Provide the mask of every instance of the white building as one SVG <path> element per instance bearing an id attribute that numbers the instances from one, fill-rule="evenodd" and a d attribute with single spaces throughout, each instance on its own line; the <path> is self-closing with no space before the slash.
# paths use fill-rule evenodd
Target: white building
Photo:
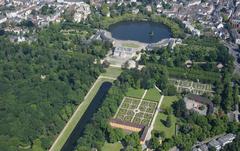
<path id="1" fill-rule="evenodd" d="M 113 56 L 123 58 L 130 58 L 134 56 L 135 52 L 134 53 L 133 48 L 123 47 L 115 47 L 114 51 Z"/>
<path id="2" fill-rule="evenodd" d="M 0 6 L 5 5 L 5 0 L 0 0 Z"/>
<path id="3" fill-rule="evenodd" d="M 228 134 L 227 134 L 219 138 L 218 141 L 221 145 L 223 147 L 227 144 L 232 143 L 236 136 L 236 135 L 230 133 Z"/>
<path id="4" fill-rule="evenodd" d="M 0 16 L 0 24 L 1 24 L 7 21 L 7 17 L 3 16 Z"/>
<path id="5" fill-rule="evenodd" d="M 209 146 L 217 150 L 218 151 L 221 149 L 221 144 L 217 141 L 215 139 L 211 141 L 208 143 Z"/>
<path id="6" fill-rule="evenodd" d="M 192 6 L 201 4 L 201 0 L 193 0 L 188 3 L 188 7 L 191 7 Z"/>
<path id="7" fill-rule="evenodd" d="M 189 29 L 192 34 L 198 36 L 202 35 L 201 34 L 200 30 L 196 29 L 192 26 L 190 22 L 186 21 L 183 21 L 183 23 L 187 29 Z"/>
<path id="8" fill-rule="evenodd" d="M 89 5 L 85 3 L 81 3 L 81 5 L 79 5 L 76 7 L 76 11 L 74 15 L 74 17 L 73 17 L 75 22 L 79 22 L 86 19 L 88 16 L 89 15 L 91 14 L 90 5 Z"/>

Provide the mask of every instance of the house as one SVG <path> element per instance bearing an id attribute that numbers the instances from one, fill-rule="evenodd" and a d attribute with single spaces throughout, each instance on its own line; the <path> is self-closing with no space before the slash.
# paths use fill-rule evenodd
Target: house
<path id="1" fill-rule="evenodd" d="M 81 5 L 79 5 L 76 7 L 76 11 L 74 15 L 74 17 L 73 17 L 75 22 L 81 22 L 79 21 L 84 20 L 89 16 L 87 15 L 91 14 L 90 5 L 89 5 L 85 3 L 81 3 Z"/>
<path id="2" fill-rule="evenodd" d="M 234 40 L 236 44 L 240 45 L 240 35 L 237 30 L 233 29 L 232 28 L 231 33 L 232 37 Z"/>
<path id="3" fill-rule="evenodd" d="M 193 94 L 190 93 L 186 95 L 185 94 L 184 101 L 186 105 L 186 107 L 188 110 L 192 110 L 196 112 L 197 112 L 202 115 L 212 114 L 214 110 L 213 105 L 213 104 L 208 98 Z"/>
<path id="4" fill-rule="evenodd" d="M 221 145 L 223 147 L 227 144 L 232 143 L 232 142 L 236 137 L 236 135 L 231 133 L 230 133 L 228 134 L 227 134 L 219 138 L 218 137 L 218 141 Z"/>
<path id="5" fill-rule="evenodd" d="M 0 6 L 6 5 L 5 4 L 5 0 L 0 0 Z"/>
<path id="6" fill-rule="evenodd" d="M 189 1 L 188 6 L 189 7 L 196 5 L 197 5 L 201 4 L 201 0 L 191 0 L 193 1 Z"/>
<path id="7" fill-rule="evenodd" d="M 7 21 L 7 17 L 3 16 L 0 16 L 0 24 L 1 24 Z"/>
<path id="8" fill-rule="evenodd" d="M 213 148 L 217 150 L 217 151 L 221 149 L 221 144 L 217 141 L 214 139 L 208 143 L 208 146 L 211 148 Z"/>
<path id="9" fill-rule="evenodd" d="M 208 151 L 208 146 L 205 144 L 201 144 L 203 145 L 199 146 L 198 150 L 201 151 Z"/>
<path id="10" fill-rule="evenodd" d="M 148 12 L 152 12 L 152 8 L 151 5 L 147 5 L 146 8 L 147 13 Z"/>
<path id="11" fill-rule="evenodd" d="M 198 36 L 202 35 L 201 34 L 200 30 L 196 29 L 192 26 L 190 22 L 186 21 L 183 21 L 183 23 L 185 26 L 185 28 L 189 29 L 192 34 Z"/>
<path id="12" fill-rule="evenodd" d="M 138 14 L 139 10 L 138 8 L 133 8 L 132 10 L 132 14 Z"/>

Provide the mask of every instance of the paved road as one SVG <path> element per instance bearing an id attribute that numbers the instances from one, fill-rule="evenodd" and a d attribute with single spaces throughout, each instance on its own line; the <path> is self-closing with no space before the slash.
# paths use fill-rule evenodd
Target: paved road
<path id="1" fill-rule="evenodd" d="M 237 61 L 239 52 L 236 51 L 239 49 L 238 45 L 234 44 L 230 42 L 223 41 L 223 43 L 229 50 L 229 52 L 235 59 L 234 63 L 235 67 L 234 73 L 236 73 L 240 74 L 240 65 Z"/>

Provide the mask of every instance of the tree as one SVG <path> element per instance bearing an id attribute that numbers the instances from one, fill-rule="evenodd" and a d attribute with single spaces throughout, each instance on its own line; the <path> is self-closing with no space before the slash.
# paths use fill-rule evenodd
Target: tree
<path id="1" fill-rule="evenodd" d="M 137 133 L 133 133 L 129 135 L 127 135 L 124 139 L 124 146 L 127 148 L 131 149 L 135 149 L 136 151 L 141 150 L 141 146 L 139 136 Z"/>
<path id="2" fill-rule="evenodd" d="M 233 98 L 233 92 L 232 87 L 230 82 L 229 85 L 228 83 L 224 91 L 223 95 L 222 108 L 227 112 L 228 112 L 232 109 L 234 101 Z"/>
<path id="3" fill-rule="evenodd" d="M 172 122 L 171 115 L 168 115 L 166 120 L 165 123 L 166 128 L 167 127 L 171 127 L 172 126 Z"/>
<path id="4" fill-rule="evenodd" d="M 173 96 L 177 94 L 177 90 L 175 86 L 171 84 L 168 84 L 167 89 L 167 95 L 169 96 Z"/>
<path id="5" fill-rule="evenodd" d="M 101 13 L 103 16 L 107 16 L 109 12 L 109 6 L 105 3 L 104 3 L 101 8 Z"/>
<path id="6" fill-rule="evenodd" d="M 149 146 L 151 149 L 157 149 L 159 147 L 160 143 L 157 137 L 153 137 L 150 139 Z"/>
<path id="7" fill-rule="evenodd" d="M 172 108 L 173 107 L 167 107 L 165 110 L 165 114 L 170 115 L 171 115 L 173 111 Z"/>
<path id="8" fill-rule="evenodd" d="M 109 137 L 109 142 L 112 143 L 122 140 L 124 136 L 122 129 L 114 129 L 110 128 L 108 129 L 109 135 L 108 133 Z"/>
<path id="9" fill-rule="evenodd" d="M 234 104 L 235 105 L 239 104 L 240 103 L 239 99 L 240 101 L 239 96 L 239 88 L 237 84 L 236 84 L 234 88 L 233 96 Z"/>

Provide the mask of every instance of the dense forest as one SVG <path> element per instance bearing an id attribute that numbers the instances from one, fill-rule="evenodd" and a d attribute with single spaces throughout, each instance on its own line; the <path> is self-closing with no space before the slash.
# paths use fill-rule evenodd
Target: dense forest
<path id="1" fill-rule="evenodd" d="M 91 45 L 87 43 L 82 35 L 65 35 L 60 31 L 65 29 L 68 26 L 54 25 L 49 25 L 51 26 L 38 31 L 36 40 L 29 43 L 12 43 L 5 37 L 0 37 L 0 96 L 0 148 L 5 151 L 28 150 L 46 150 L 49 148 L 56 136 L 62 129 L 78 104 L 82 101 L 89 88 L 101 72 L 103 72 L 103 68 L 97 64 L 93 64 L 94 60 L 103 57 L 108 49 L 109 45 L 104 43 L 93 42 Z"/>

